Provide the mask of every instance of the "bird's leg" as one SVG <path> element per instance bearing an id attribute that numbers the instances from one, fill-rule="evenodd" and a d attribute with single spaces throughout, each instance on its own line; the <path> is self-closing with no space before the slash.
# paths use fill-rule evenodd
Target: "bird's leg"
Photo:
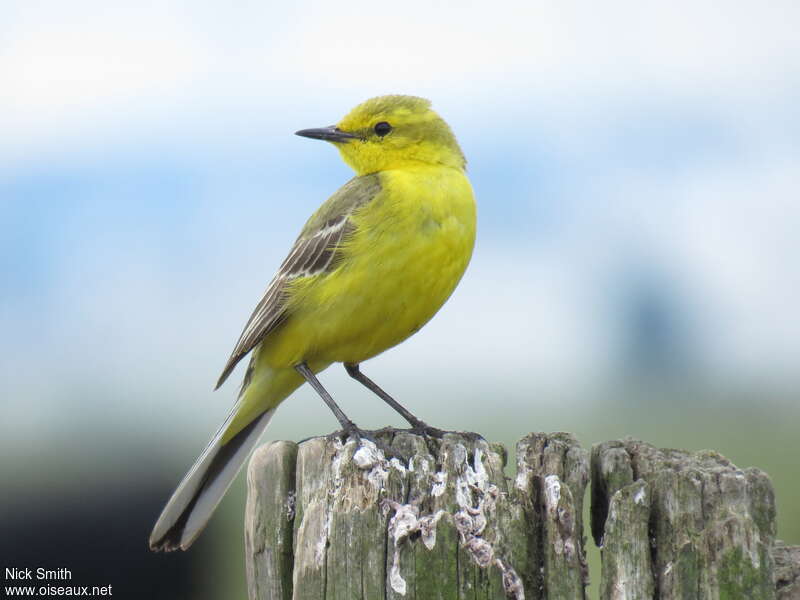
<path id="1" fill-rule="evenodd" d="M 336 417 L 340 424 L 346 441 L 346 437 L 353 436 L 360 443 L 362 439 L 367 439 L 374 443 L 384 454 L 387 458 L 392 457 L 404 458 L 401 454 L 391 448 L 372 435 L 372 433 L 362 430 L 356 426 L 354 422 L 347 417 L 305 362 L 297 364 L 294 368 L 312 387 L 320 396 Z"/>
<path id="2" fill-rule="evenodd" d="M 333 413 L 341 425 L 343 432 L 347 435 L 353 435 L 358 438 L 362 437 L 361 430 L 357 427 L 353 421 L 349 419 L 337 404 L 305 362 L 301 362 L 294 367 L 297 372 L 306 380 L 319 395 Z"/>
<path id="3" fill-rule="evenodd" d="M 432 427 L 416 417 L 395 400 L 374 382 L 361 372 L 358 364 L 351 364 L 345 363 L 344 365 L 348 374 L 353 378 L 369 389 L 384 401 L 404 418 L 412 427 L 412 432 L 428 437 L 442 438 L 445 432 L 437 428 Z"/>

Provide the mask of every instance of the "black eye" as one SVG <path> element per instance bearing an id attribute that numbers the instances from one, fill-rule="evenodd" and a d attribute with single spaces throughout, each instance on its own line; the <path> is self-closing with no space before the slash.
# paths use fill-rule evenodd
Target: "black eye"
<path id="1" fill-rule="evenodd" d="M 392 130 L 392 126 L 387 122 L 379 122 L 374 126 L 374 130 L 377 135 L 381 137 L 385 136 Z"/>

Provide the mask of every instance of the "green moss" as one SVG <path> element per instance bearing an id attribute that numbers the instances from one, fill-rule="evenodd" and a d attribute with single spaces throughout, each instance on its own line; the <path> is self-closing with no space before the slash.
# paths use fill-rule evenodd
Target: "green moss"
<path id="1" fill-rule="evenodd" d="M 761 600 L 771 600 L 776 596 L 771 580 L 767 577 L 769 570 L 754 567 L 749 557 L 745 555 L 741 548 L 735 548 L 725 554 L 722 560 L 718 575 L 719 580 L 720 600 L 742 600 L 746 599 Z M 762 562 L 769 559 L 765 552 L 761 552 L 759 558 Z"/>
<path id="2" fill-rule="evenodd" d="M 685 544 L 679 551 L 674 568 L 677 574 L 677 579 L 682 599 L 687 600 L 698 598 L 700 597 L 698 586 L 701 568 L 701 558 L 694 544 Z"/>

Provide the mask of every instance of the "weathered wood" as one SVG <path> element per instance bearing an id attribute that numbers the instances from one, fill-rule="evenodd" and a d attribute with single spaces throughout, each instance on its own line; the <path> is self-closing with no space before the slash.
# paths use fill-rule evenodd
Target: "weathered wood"
<path id="1" fill-rule="evenodd" d="M 778 540 L 773 550 L 773 558 L 775 565 L 776 600 L 800 600 L 800 546 L 788 546 Z"/>
<path id="2" fill-rule="evenodd" d="M 640 480 L 618 490 L 610 499 L 603 539 L 602 570 L 600 582 L 600 597 L 604 599 L 653 598 L 655 590 L 650 558 L 649 519 L 651 505 L 646 483 Z"/>
<path id="3" fill-rule="evenodd" d="M 388 431 L 377 435 L 378 441 L 397 455 L 388 459 L 374 443 L 315 438 L 295 446 L 285 442 L 265 446 L 253 457 L 248 474 L 249 494 L 246 522 L 249 590 L 251 599 L 289 600 L 336 599 L 488 600 L 493 599 L 582 598 L 586 579 L 582 526 L 582 500 L 588 479 L 588 455 L 569 434 L 531 434 L 519 443 L 517 479 L 509 482 L 504 473 L 506 449 L 474 435 L 447 434 L 442 441 L 430 441 L 406 432 Z M 283 547 L 288 529 L 293 531 L 291 562 Z M 289 458 L 296 449 L 296 462 Z M 268 552 L 270 541 L 277 545 Z"/>
<path id="4" fill-rule="evenodd" d="M 249 467 L 246 530 L 248 589 L 252 600 L 409 600 L 582 600 L 588 579 L 583 538 L 583 497 L 592 470 L 592 533 L 602 548 L 600 591 L 602 599 L 755 599 L 800 600 L 800 549 L 775 543 L 775 499 L 768 477 L 757 469 L 740 470 L 718 453 L 660 450 L 634 439 L 594 445 L 591 458 L 570 433 L 531 433 L 517 443 L 517 475 L 512 481 L 505 476 L 506 449 L 472 434 L 448 434 L 438 442 L 400 431 L 388 430 L 377 434 L 378 444 L 318 437 L 301 443 L 273 442 L 256 451 Z M 390 448 L 389 459 L 380 448 Z"/>
<path id="5" fill-rule="evenodd" d="M 245 519 L 251 526 L 246 528 L 245 537 L 247 578 L 250 598 L 266 599 L 277 598 L 291 598 L 292 592 L 293 546 L 293 524 L 295 513 L 295 466 L 297 455 L 297 445 L 291 442 L 270 442 L 255 450 L 250 462 L 247 475 L 248 490 Z"/>
<path id="6" fill-rule="evenodd" d="M 583 530 L 583 499 L 589 476 L 588 454 L 570 433 L 530 433 L 517 443 L 517 466 L 516 489 L 519 493 L 516 499 L 526 508 L 527 525 L 532 531 L 536 551 L 530 556 L 534 565 L 541 565 L 535 571 L 539 578 L 535 589 L 539 597 L 551 599 L 579 599 L 584 597 L 584 589 L 588 582 L 588 571 L 585 560 Z"/>
<path id="7" fill-rule="evenodd" d="M 724 457 L 712 451 L 692 453 L 680 450 L 660 450 L 636 439 L 596 444 L 592 451 L 592 530 L 596 542 L 603 545 L 603 569 L 601 579 L 601 598 L 618 599 L 657 598 L 664 600 L 691 598 L 775 598 L 774 569 L 772 555 L 775 533 L 775 498 L 767 475 L 757 469 L 740 470 Z"/>

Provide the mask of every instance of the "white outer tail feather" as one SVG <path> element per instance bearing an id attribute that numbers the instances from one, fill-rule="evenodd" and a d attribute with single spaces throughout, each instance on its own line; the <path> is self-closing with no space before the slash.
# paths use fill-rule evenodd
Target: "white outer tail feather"
<path id="1" fill-rule="evenodd" d="M 274 408 L 266 411 L 256 419 L 253 428 L 240 440 L 234 437 L 225 444 L 237 443 L 238 447 L 223 465 L 216 465 L 215 460 L 223 448 L 222 439 L 238 408 L 238 403 L 234 409 L 208 445 L 182 480 L 163 510 L 156 523 L 149 539 L 151 549 L 173 550 L 178 548 L 185 550 L 189 547 L 204 528 L 218 505 L 266 428 L 275 412 Z M 185 514 L 189 510 L 185 523 L 179 532 L 170 532 Z M 211 483 L 207 485 L 207 478 L 212 465 L 218 469 L 217 473 Z M 177 539 L 170 539 L 178 533 Z"/>

